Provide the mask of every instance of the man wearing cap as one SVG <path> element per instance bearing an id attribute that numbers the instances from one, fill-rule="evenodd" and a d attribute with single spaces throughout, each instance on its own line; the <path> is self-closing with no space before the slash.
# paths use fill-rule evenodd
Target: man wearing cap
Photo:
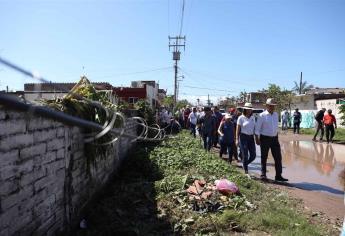
<path id="1" fill-rule="evenodd" d="M 266 173 L 266 166 L 269 149 L 270 149 L 275 162 L 275 169 L 276 173 L 275 180 L 278 181 L 287 181 L 289 180 L 282 177 L 282 158 L 280 144 L 278 138 L 278 116 L 277 112 L 274 112 L 276 104 L 274 102 L 272 98 L 268 98 L 266 102 L 266 110 L 259 115 L 255 127 L 255 134 L 256 144 L 260 145 L 261 153 L 261 177 L 263 180 L 267 180 Z"/>

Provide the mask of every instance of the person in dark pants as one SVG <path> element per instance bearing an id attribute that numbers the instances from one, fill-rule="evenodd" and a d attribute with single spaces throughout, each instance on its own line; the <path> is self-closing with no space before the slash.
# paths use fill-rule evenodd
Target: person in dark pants
<path id="1" fill-rule="evenodd" d="M 234 132 L 234 126 L 231 120 L 231 118 L 230 114 L 226 114 L 224 118 L 225 118 L 225 120 L 221 122 L 219 127 L 218 129 L 220 148 L 219 156 L 222 158 L 222 156 L 227 150 L 227 152 L 229 156 L 228 160 L 231 165 L 233 153 L 233 146 L 235 133 Z"/>
<path id="2" fill-rule="evenodd" d="M 296 108 L 294 113 L 293 114 L 293 118 L 294 130 L 294 134 L 297 134 L 295 133 L 299 134 L 300 126 L 301 120 L 302 122 L 302 117 L 301 113 L 300 113 L 298 108 Z"/>
<path id="3" fill-rule="evenodd" d="M 234 125 L 235 130 L 235 134 L 236 132 L 237 123 L 238 117 L 242 114 L 235 109 L 236 108 L 232 108 L 228 111 L 230 111 L 230 115 L 232 116 L 232 121 Z M 234 158 L 237 162 L 242 157 L 240 156 L 242 155 L 238 154 L 238 148 L 235 143 L 234 141 L 233 151 L 234 149 L 233 154 Z"/>
<path id="4" fill-rule="evenodd" d="M 213 110 L 213 115 L 215 116 L 216 120 L 216 128 L 218 131 L 218 129 L 223 118 L 223 116 L 221 112 L 219 110 L 217 106 L 215 106 Z M 217 144 L 219 140 L 218 141 L 219 136 L 218 138 L 218 134 L 216 131 L 216 133 L 213 140 L 213 146 L 216 147 L 217 147 Z"/>
<path id="5" fill-rule="evenodd" d="M 324 115 L 323 120 L 323 122 L 325 126 L 326 131 L 326 135 L 327 143 L 332 142 L 333 142 L 333 138 L 335 134 L 335 129 L 337 128 L 336 119 L 334 115 L 332 114 L 332 110 L 330 109 L 326 112 L 329 114 Z"/>
<path id="6" fill-rule="evenodd" d="M 312 140 L 315 141 L 316 141 L 316 138 L 320 130 L 321 130 L 320 138 L 319 141 L 322 141 L 323 140 L 324 132 L 324 127 L 323 120 L 324 114 L 326 110 L 325 108 L 322 108 L 320 111 L 319 110 L 315 116 L 315 119 L 317 123 L 317 129 L 315 134 Z"/>
<path id="7" fill-rule="evenodd" d="M 236 134 L 236 146 L 240 145 L 241 152 L 243 165 L 243 168 L 246 174 L 248 174 L 248 166 L 251 162 L 255 160 L 256 156 L 256 150 L 254 138 L 255 120 L 255 118 L 256 117 L 252 116 L 252 108 L 253 110 L 251 103 L 245 103 L 244 107 L 243 108 L 243 114 L 239 117 L 237 121 Z"/>
<path id="8" fill-rule="evenodd" d="M 255 127 L 255 140 L 257 145 L 260 145 L 261 153 L 261 180 L 267 180 L 266 173 L 266 168 L 267 160 L 269 149 L 271 149 L 271 152 L 274 159 L 276 175 L 275 178 L 276 181 L 288 181 L 288 179 L 282 177 L 282 160 L 281 149 L 280 144 L 278 138 L 278 113 L 274 112 L 276 104 L 274 102 L 272 98 L 268 98 L 266 102 L 266 110 L 259 115 Z"/>
<path id="9" fill-rule="evenodd" d="M 205 149 L 209 152 L 211 148 L 213 143 L 213 138 L 215 134 L 216 130 L 216 119 L 212 114 L 210 107 L 205 107 L 204 110 L 205 114 L 204 116 L 200 118 L 201 129 L 203 138 L 204 148 Z"/>

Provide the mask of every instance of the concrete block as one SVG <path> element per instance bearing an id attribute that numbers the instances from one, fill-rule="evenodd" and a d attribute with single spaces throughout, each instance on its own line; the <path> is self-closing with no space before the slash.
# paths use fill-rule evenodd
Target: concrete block
<path id="1" fill-rule="evenodd" d="M 8 209 L 1 214 L 0 215 L 0 228 L 4 228 L 9 227 L 10 221 L 14 220 L 15 219 L 19 216 L 19 211 L 17 206 L 15 206 L 13 207 Z"/>
<path id="2" fill-rule="evenodd" d="M 10 223 L 10 224 L 9 228 L 13 230 L 15 232 L 17 232 L 13 234 L 16 235 L 16 234 L 20 229 L 24 227 L 33 220 L 32 214 L 29 213 L 31 212 L 27 212 L 20 216 L 15 219 L 13 219 Z"/>
<path id="3" fill-rule="evenodd" d="M 18 166 L 18 170 L 20 174 L 25 174 L 33 171 L 34 167 L 34 160 L 32 159 L 28 159 L 24 161 L 21 161 L 19 165 Z"/>
<path id="4" fill-rule="evenodd" d="M 18 204 L 22 201 L 26 199 L 30 199 L 33 195 L 33 188 L 32 186 L 28 186 L 23 189 L 20 190 L 20 191 L 13 194 L 7 196 L 2 198 L 1 205 L 2 209 L 5 210 L 10 208 L 14 206 L 18 206 Z"/>
<path id="5" fill-rule="evenodd" d="M 0 182 L 0 196 L 5 196 L 15 192 L 19 191 L 19 185 L 17 180 L 15 179 L 11 180 L 3 181 Z"/>
<path id="6" fill-rule="evenodd" d="M 30 120 L 27 127 L 29 131 L 35 131 L 50 128 L 56 127 L 56 126 L 52 120 L 46 118 L 38 117 L 33 117 L 35 118 L 31 119 Z"/>
<path id="7" fill-rule="evenodd" d="M 33 145 L 33 134 L 27 133 L 23 134 L 14 135 L 6 137 L 0 139 L 0 151 L 4 152 L 8 151 L 12 149 L 16 149 L 25 147 Z"/>
<path id="8" fill-rule="evenodd" d="M 46 143 L 35 143 L 33 146 L 25 147 L 20 150 L 20 157 L 21 159 L 25 159 L 33 157 L 38 155 L 42 155 L 46 153 Z"/>
<path id="9" fill-rule="evenodd" d="M 55 161 L 45 165 L 45 166 L 47 170 L 47 174 L 53 176 L 55 176 L 57 171 L 61 169 L 64 169 L 65 167 L 65 161 L 64 159 L 60 159 Z"/>
<path id="10" fill-rule="evenodd" d="M 35 181 L 34 184 L 34 188 L 35 192 L 37 192 L 48 186 L 52 184 L 54 184 L 54 180 L 51 176 L 48 176 L 44 177 Z"/>
<path id="11" fill-rule="evenodd" d="M 10 119 L 5 121 L 0 121 L 0 128 L 1 132 L 0 133 L 0 137 L 19 133 L 25 133 L 26 131 L 26 123 L 24 119 L 17 120 Z"/>
<path id="12" fill-rule="evenodd" d="M 6 113 L 3 109 L 2 105 L 1 107 L 0 105 L 0 120 L 4 120 L 5 119 L 7 114 Z"/>
<path id="13" fill-rule="evenodd" d="M 47 151 L 57 150 L 62 149 L 65 145 L 65 140 L 63 139 L 54 139 L 48 142 L 47 143 Z"/>
<path id="14" fill-rule="evenodd" d="M 7 152 L 0 152 L 0 160 L 1 166 L 11 165 L 15 163 L 19 160 L 19 151 L 18 149 L 14 149 Z"/>
<path id="15" fill-rule="evenodd" d="M 9 179 L 16 176 L 18 173 L 19 175 L 19 167 L 15 165 L 10 165 L 2 167 L 0 165 L 0 179 L 4 181 L 5 180 Z"/>
<path id="16" fill-rule="evenodd" d="M 42 165 L 43 164 L 45 164 L 53 162 L 56 160 L 57 152 L 55 151 L 51 151 L 43 155 Z"/>
<path id="17" fill-rule="evenodd" d="M 21 176 L 20 181 L 19 183 L 21 187 L 23 187 L 29 184 L 32 184 L 38 180 L 44 177 L 47 173 L 46 174 L 46 169 L 41 167 L 34 167 L 33 171 L 29 173 L 22 175 Z"/>
<path id="18" fill-rule="evenodd" d="M 56 151 L 58 152 L 57 153 L 56 157 L 57 161 L 59 159 L 64 159 L 65 157 L 65 149 L 60 149 Z"/>
<path id="19" fill-rule="evenodd" d="M 40 142 L 42 142 L 54 139 L 57 137 L 57 129 L 50 129 L 46 130 L 36 131 L 34 133 L 34 141 L 35 143 Z"/>
<path id="20" fill-rule="evenodd" d="M 51 217 L 44 220 L 40 226 L 35 232 L 35 235 L 46 235 L 49 229 L 50 228 L 54 225 L 55 221 L 55 215 L 52 215 Z"/>
<path id="21" fill-rule="evenodd" d="M 65 129 L 67 128 L 63 127 L 61 127 L 57 129 L 57 138 L 60 138 L 65 137 Z"/>

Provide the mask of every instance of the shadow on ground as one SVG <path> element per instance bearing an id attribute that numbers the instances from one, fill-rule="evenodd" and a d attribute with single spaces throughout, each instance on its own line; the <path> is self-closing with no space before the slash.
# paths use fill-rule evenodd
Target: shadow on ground
<path id="1" fill-rule="evenodd" d="M 157 217 L 158 213 L 156 201 L 155 200 L 156 194 L 154 186 L 154 181 L 161 179 L 162 176 L 157 166 L 150 162 L 148 155 L 153 148 L 146 144 L 145 147 L 141 146 L 137 147 L 136 152 L 129 155 L 124 162 L 118 175 L 112 179 L 102 194 L 88 206 L 83 215 L 87 223 L 87 229 L 80 229 L 70 235 L 173 235 L 173 228 L 167 219 Z"/>

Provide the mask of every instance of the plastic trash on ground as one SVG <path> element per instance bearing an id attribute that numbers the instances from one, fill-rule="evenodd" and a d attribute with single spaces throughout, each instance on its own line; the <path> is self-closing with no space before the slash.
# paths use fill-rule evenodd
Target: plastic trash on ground
<path id="1" fill-rule="evenodd" d="M 215 183 L 217 190 L 221 193 L 225 195 L 227 195 L 239 193 L 239 189 L 236 184 L 226 179 L 219 179 L 221 180 L 216 180 Z"/>

